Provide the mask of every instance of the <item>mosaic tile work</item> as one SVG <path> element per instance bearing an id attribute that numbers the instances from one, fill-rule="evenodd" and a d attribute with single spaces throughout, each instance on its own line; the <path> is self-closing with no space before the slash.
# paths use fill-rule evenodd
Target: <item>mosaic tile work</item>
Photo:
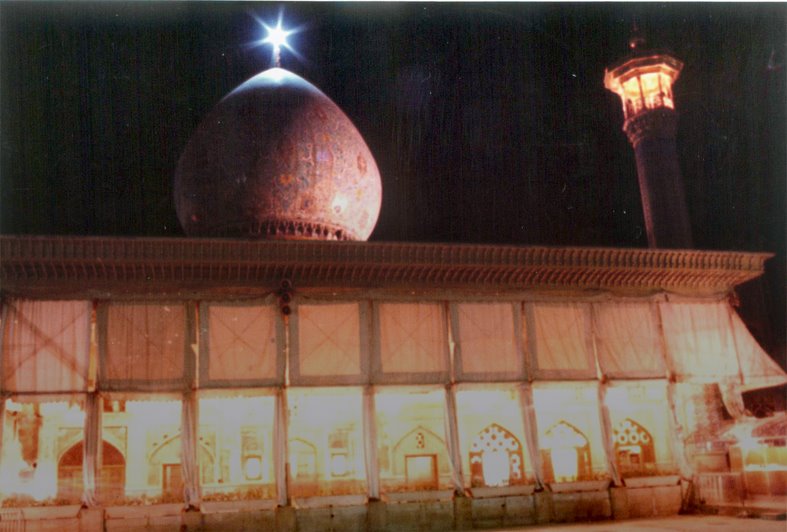
<path id="1" fill-rule="evenodd" d="M 380 175 L 373 157 L 360 134 L 345 114 L 324 94 L 304 79 L 283 69 L 273 68 L 253 77 L 226 96 L 204 119 L 188 143 L 177 168 L 175 179 L 175 202 L 182 227 L 188 236 L 227 236 L 257 238 L 342 240 L 366 240 L 374 229 L 379 213 L 382 193 Z"/>

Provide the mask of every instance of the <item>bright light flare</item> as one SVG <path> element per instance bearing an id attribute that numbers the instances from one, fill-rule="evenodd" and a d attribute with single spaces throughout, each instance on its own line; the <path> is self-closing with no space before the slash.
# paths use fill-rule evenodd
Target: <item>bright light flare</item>
<path id="1" fill-rule="evenodd" d="M 263 26 L 268 32 L 268 36 L 261 42 L 270 44 L 277 48 L 283 47 L 288 47 L 287 38 L 292 32 L 291 30 L 284 30 L 281 26 L 281 20 L 279 20 L 276 27 L 270 27 L 263 22 Z"/>
<path id="2" fill-rule="evenodd" d="M 272 61 L 275 67 L 281 67 L 281 52 L 282 48 L 286 49 L 301 61 L 302 58 L 287 40 L 289 36 L 299 32 L 302 28 L 290 29 L 285 29 L 283 25 L 283 14 L 280 10 L 275 26 L 270 25 L 252 13 L 251 15 L 255 20 L 267 33 L 265 37 L 253 43 L 253 46 L 271 45 L 272 49 Z"/>

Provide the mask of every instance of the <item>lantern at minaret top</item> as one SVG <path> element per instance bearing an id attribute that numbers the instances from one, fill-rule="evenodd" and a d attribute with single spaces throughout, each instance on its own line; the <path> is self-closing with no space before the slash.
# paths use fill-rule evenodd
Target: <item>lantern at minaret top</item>
<path id="1" fill-rule="evenodd" d="M 692 248 L 691 232 L 676 144 L 677 117 L 672 90 L 672 86 L 679 76 L 683 63 L 668 53 L 644 49 L 644 40 L 635 29 L 635 33 L 630 40 L 631 54 L 606 70 L 604 79 L 605 87 L 620 96 L 622 100 L 625 120 L 623 128 L 635 151 L 638 177 L 649 247 L 654 248 Z"/>

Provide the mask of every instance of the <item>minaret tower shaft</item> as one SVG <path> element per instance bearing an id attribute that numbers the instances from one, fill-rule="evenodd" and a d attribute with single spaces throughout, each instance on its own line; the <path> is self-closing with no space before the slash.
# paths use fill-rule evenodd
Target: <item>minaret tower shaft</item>
<path id="1" fill-rule="evenodd" d="M 683 66 L 681 61 L 667 53 L 642 49 L 643 39 L 636 34 L 630 41 L 631 54 L 606 70 L 604 82 L 607 89 L 619 95 L 622 101 L 625 120 L 623 128 L 635 152 L 638 177 L 649 248 L 692 248 L 690 223 L 686 203 L 682 176 L 678 160 L 676 144 L 677 114 L 675 110 L 672 86 L 677 79 Z"/>

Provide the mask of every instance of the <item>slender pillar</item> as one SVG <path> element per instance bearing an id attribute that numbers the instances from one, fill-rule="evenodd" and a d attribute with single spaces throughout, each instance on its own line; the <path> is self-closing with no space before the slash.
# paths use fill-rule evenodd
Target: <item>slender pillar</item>
<path id="1" fill-rule="evenodd" d="M 677 79 L 683 66 L 682 62 L 666 53 L 640 49 L 645 40 L 634 36 L 629 43 L 633 53 L 605 71 L 605 87 L 621 97 L 625 118 L 623 128 L 635 152 L 638 177 L 649 248 L 692 248 L 690 221 L 686 204 L 683 180 L 678 160 L 676 141 L 677 116 L 671 86 Z"/>

